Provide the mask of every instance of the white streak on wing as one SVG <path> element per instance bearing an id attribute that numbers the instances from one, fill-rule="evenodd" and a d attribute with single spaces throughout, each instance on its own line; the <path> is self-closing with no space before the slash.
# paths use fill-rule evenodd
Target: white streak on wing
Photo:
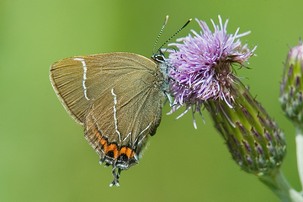
<path id="1" fill-rule="evenodd" d="M 112 96 L 113 94 L 114 100 L 113 112 L 114 118 L 114 123 L 116 132 L 118 135 L 120 143 L 121 141 L 121 135 L 119 130 L 118 129 L 117 111 L 116 107 L 117 103 L 117 96 L 114 92 L 114 90 L 112 87 L 111 92 Z"/>
<path id="2" fill-rule="evenodd" d="M 87 79 L 87 66 L 85 60 L 82 58 L 74 58 L 74 60 L 79 61 L 82 63 L 83 69 L 83 76 L 82 85 L 84 93 L 85 98 L 88 100 L 90 100 L 87 95 L 87 88 L 85 83 Z"/>
<path id="3" fill-rule="evenodd" d="M 124 138 L 122 142 L 124 142 L 129 136 L 130 138 L 131 133 L 132 132 L 128 133 L 128 135 Z"/>
<path id="4" fill-rule="evenodd" d="M 139 137 L 147 130 L 148 130 L 151 125 L 151 123 L 143 130 L 142 130 L 138 136 Z M 142 136 L 141 140 L 138 141 L 138 145 L 140 145 L 143 140 L 148 134 L 147 134 L 143 136 Z"/>

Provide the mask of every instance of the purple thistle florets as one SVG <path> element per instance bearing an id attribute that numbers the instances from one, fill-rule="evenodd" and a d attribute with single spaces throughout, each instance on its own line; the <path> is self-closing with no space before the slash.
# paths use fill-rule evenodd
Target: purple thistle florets
<path id="1" fill-rule="evenodd" d="M 190 34 L 186 37 L 177 39 L 176 43 L 169 44 L 169 46 L 173 46 L 177 48 L 168 50 L 169 54 L 169 62 L 171 66 L 169 73 L 171 94 L 175 97 L 173 111 L 181 106 L 185 105 L 187 108 L 194 107 L 193 111 L 200 111 L 200 108 L 204 101 L 211 99 L 223 99 L 231 108 L 233 99 L 232 95 L 228 87 L 230 82 L 233 82 L 232 69 L 232 64 L 239 64 L 242 66 L 253 54 L 256 47 L 251 50 L 247 49 L 247 44 L 242 45 L 239 39 L 240 38 L 249 34 L 250 32 L 239 34 L 239 27 L 234 34 L 227 34 L 227 28 L 228 20 L 223 24 L 221 17 L 219 15 L 219 25 L 216 25 L 212 19 L 211 21 L 214 29 L 213 33 L 207 25 L 206 22 L 196 19 L 202 30 L 198 33 L 192 30 L 192 35 Z"/>

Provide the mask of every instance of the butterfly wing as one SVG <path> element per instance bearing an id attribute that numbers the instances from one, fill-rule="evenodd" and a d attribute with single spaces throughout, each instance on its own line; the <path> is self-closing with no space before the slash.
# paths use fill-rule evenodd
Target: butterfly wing
<path id="1" fill-rule="evenodd" d="M 104 54 L 99 54 L 87 56 L 81 56 L 68 58 L 58 61 L 51 66 L 50 77 L 53 88 L 67 111 L 78 123 L 83 124 L 88 109 L 94 101 L 99 98 L 101 93 L 109 89 L 118 84 L 125 85 L 130 85 L 128 84 L 135 81 L 132 80 L 132 76 L 136 71 L 148 73 L 147 72 L 153 73 L 157 68 L 155 63 L 149 59 L 139 55 L 131 53 L 106 53 Z M 124 82 L 123 79 L 127 79 Z"/>
<path id="2" fill-rule="evenodd" d="M 51 68 L 51 78 L 54 89 L 61 100 L 66 109 L 76 121 L 85 126 L 85 137 L 100 156 L 101 161 L 125 169 L 137 162 L 138 157 L 149 135 L 153 135 L 160 122 L 161 116 L 162 101 L 164 97 L 161 87 L 163 82 L 163 76 L 159 69 L 158 65 L 153 61 L 140 55 L 129 53 L 109 53 L 107 54 L 100 54 L 82 57 L 75 57 L 64 59 L 55 63 Z"/>

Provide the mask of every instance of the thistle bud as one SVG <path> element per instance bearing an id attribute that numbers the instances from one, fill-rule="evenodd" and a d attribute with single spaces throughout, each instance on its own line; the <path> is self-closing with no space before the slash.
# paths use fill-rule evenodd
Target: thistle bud
<path id="1" fill-rule="evenodd" d="M 210 113 L 217 129 L 221 134 L 225 141 L 233 158 L 244 171 L 255 174 L 259 176 L 264 175 L 269 175 L 278 168 L 281 164 L 286 152 L 286 145 L 283 133 L 269 116 L 262 106 L 251 95 L 246 87 L 234 76 L 233 80 L 230 84 L 230 89 L 233 99 L 232 107 L 222 100 L 210 100 L 205 103 L 206 108 Z"/>
<path id="2" fill-rule="evenodd" d="M 303 46 L 301 41 L 298 46 L 293 47 L 289 52 L 286 60 L 280 91 L 280 102 L 283 109 L 287 117 L 297 123 L 302 123 L 303 109 L 303 98 L 302 94 L 303 86 L 302 80 L 303 68 Z"/>

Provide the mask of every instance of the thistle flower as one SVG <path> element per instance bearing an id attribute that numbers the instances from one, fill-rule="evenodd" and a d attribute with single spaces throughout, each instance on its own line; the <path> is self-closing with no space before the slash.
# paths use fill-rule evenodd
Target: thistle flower
<path id="1" fill-rule="evenodd" d="M 234 98 L 230 92 L 229 87 L 233 81 L 230 75 L 233 74 L 232 67 L 233 64 L 238 64 L 242 66 L 253 54 L 255 47 L 252 51 L 247 48 L 247 44 L 242 45 L 240 40 L 240 38 L 249 34 L 249 32 L 239 34 L 239 27 L 234 34 L 227 34 L 227 28 L 228 20 L 223 24 L 221 17 L 219 15 L 219 25 L 216 25 L 212 19 L 211 21 L 213 25 L 214 31 L 212 32 L 205 22 L 200 20 L 196 19 L 202 30 L 200 33 L 194 31 L 186 37 L 177 39 L 177 43 L 169 44 L 169 46 L 175 46 L 177 50 L 169 50 L 169 62 L 172 67 L 169 72 L 171 92 L 175 98 L 173 111 L 183 105 L 185 105 L 189 108 L 194 106 L 196 111 L 200 111 L 200 108 L 204 101 L 211 99 L 218 100 L 224 100 L 230 107 Z"/>
<path id="2" fill-rule="evenodd" d="M 303 124 L 303 82 L 302 78 L 303 70 L 303 46 L 301 41 L 298 46 L 293 47 L 289 52 L 287 57 L 284 69 L 283 78 L 281 83 L 280 92 L 280 102 L 283 109 L 287 117 L 294 121 L 296 123 Z"/>
<path id="3" fill-rule="evenodd" d="M 170 50 L 169 61 L 172 67 L 169 73 L 171 90 L 175 98 L 175 103 L 177 107 L 185 104 L 188 108 L 194 106 L 195 110 L 199 111 L 202 103 L 210 113 L 212 117 L 216 127 L 223 137 L 234 159 L 241 167 L 245 171 L 259 175 L 269 174 L 275 170 L 280 166 L 286 151 L 286 145 L 283 134 L 259 103 L 254 99 L 246 88 L 242 83 L 235 75 L 232 68 L 233 64 L 243 65 L 252 56 L 255 49 L 251 50 L 247 49 L 247 44 L 242 45 L 239 38 L 250 33 L 238 34 L 239 27 L 234 34 L 227 34 L 227 28 L 228 20 L 223 24 L 221 17 L 219 15 L 219 26 L 212 21 L 214 32 L 211 31 L 205 22 L 197 20 L 202 30 L 199 34 L 192 30 L 193 35 L 189 35 L 176 41 L 181 43 L 169 44 L 176 46 L 178 50 L 174 51 Z"/>
<path id="4" fill-rule="evenodd" d="M 290 198 L 288 185 L 279 169 L 286 153 L 286 143 L 283 133 L 274 121 L 270 117 L 262 106 L 252 96 L 244 85 L 235 74 L 233 70 L 233 64 L 244 66 L 257 48 L 255 46 L 251 51 L 246 44 L 242 45 L 240 38 L 249 34 L 249 32 L 239 34 L 239 27 L 234 34 L 227 34 L 227 19 L 224 24 L 219 15 L 219 26 L 212 22 L 214 30 L 213 33 L 204 21 L 197 20 L 202 30 L 200 33 L 194 31 L 186 37 L 177 40 L 177 43 L 170 44 L 170 46 L 175 46 L 177 50 L 170 50 L 169 61 L 171 68 L 169 69 L 170 89 L 175 98 L 173 111 L 183 105 L 187 107 L 199 112 L 202 104 L 210 114 L 217 129 L 224 139 L 233 158 L 240 167 L 247 172 L 257 175 L 261 181 L 271 188 L 280 198 L 286 201 Z"/>

